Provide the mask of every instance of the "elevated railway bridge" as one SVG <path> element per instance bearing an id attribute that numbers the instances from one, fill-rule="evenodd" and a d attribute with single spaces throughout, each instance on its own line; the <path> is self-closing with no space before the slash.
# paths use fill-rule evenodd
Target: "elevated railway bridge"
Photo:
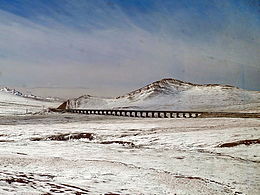
<path id="1" fill-rule="evenodd" d="M 110 115 L 115 116 L 132 117 L 153 118 L 205 118 L 220 117 L 241 118 L 260 118 L 260 113 L 251 113 L 229 112 L 211 112 L 189 111 L 173 111 L 151 110 L 125 110 L 117 109 L 119 110 L 107 109 L 57 109 L 57 111 L 65 111 L 65 112 L 82 114 L 91 115 Z"/>

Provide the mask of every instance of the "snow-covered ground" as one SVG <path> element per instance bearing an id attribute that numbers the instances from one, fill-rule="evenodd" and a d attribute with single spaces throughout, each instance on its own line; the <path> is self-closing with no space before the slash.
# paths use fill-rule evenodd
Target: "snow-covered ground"
<path id="1" fill-rule="evenodd" d="M 88 95 L 81 96 L 81 97 L 72 99 L 67 102 L 67 107 L 69 108 L 112 109 L 118 109 L 122 108 L 133 109 L 142 109 L 165 110 L 189 110 L 212 111 L 227 111 L 260 112 L 260 91 L 248 91 L 231 86 L 214 84 L 209 84 L 203 85 L 190 83 L 172 79 L 162 79 L 164 80 L 157 81 L 142 88 L 129 93 L 125 95 L 114 98 L 107 98 L 95 97 Z"/>
<path id="2" fill-rule="evenodd" d="M 221 144 L 245 140 L 255 140 L 260 138 L 260 119 L 228 119 L 224 118 L 206 119 L 198 118 L 182 119 L 155 119 L 149 118 L 145 119 L 105 116 L 96 116 L 72 114 L 49 114 L 47 115 L 21 116 L 0 116 L 0 194 L 98 194 L 161 194 L 177 195 L 192 194 L 205 194 L 209 195 L 240 194 L 255 195 L 260 193 L 260 165 L 259 144 L 246 145 L 242 144 L 231 147 L 220 147 Z"/>

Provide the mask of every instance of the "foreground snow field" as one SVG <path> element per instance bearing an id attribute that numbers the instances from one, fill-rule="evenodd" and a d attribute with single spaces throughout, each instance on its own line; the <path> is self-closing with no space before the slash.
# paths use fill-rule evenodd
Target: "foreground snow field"
<path id="1" fill-rule="evenodd" d="M 250 140 L 259 140 L 260 119 L 228 119 L 224 118 L 206 119 L 195 118 L 185 119 L 140 119 L 97 116 L 91 116 L 72 114 L 50 114 L 48 115 L 24 116 L 0 116 L 0 194 L 107 194 L 111 193 L 118 194 L 208 194 L 242 194 L 255 195 L 260 193 L 259 183 L 260 179 L 260 167 L 259 144 Z M 250 145 L 239 144 L 235 145 L 231 143 L 242 140 L 247 140 Z M 226 142 L 228 147 L 219 147 Z"/>

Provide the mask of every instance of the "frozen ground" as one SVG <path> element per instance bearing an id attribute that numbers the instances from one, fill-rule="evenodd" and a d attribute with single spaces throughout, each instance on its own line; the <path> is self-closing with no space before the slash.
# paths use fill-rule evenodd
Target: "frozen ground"
<path id="1" fill-rule="evenodd" d="M 107 194 L 111 193 L 118 194 L 179 194 L 205 194 L 209 195 L 220 194 L 242 194 L 255 195 L 260 193 L 260 161 L 259 150 L 260 126 L 260 119 L 227 119 L 223 118 L 209 119 L 192 118 L 188 119 L 152 119 L 124 118 L 70 114 L 51 114 L 47 115 L 23 116 L 0 116 L 0 194 Z M 226 144 L 233 147 L 218 147 L 228 142 L 237 144 Z M 251 145 L 245 145 L 240 143 L 247 143 Z"/>

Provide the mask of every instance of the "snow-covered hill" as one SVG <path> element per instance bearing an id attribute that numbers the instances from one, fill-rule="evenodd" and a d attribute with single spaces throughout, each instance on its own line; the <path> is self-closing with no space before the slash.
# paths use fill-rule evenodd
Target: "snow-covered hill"
<path id="1" fill-rule="evenodd" d="M 24 95 L 20 92 L 15 90 L 16 89 L 11 90 L 7 88 L 3 88 L 5 89 L 0 90 L 0 115 L 12 115 L 29 113 L 36 112 L 43 110 L 44 108 L 53 107 L 57 107 L 60 103 L 61 102 L 54 101 L 48 100 L 50 101 L 45 101 L 41 100 L 28 96 Z"/>
<path id="2" fill-rule="evenodd" d="M 114 98 L 103 98 L 86 95 L 73 99 L 67 101 L 67 108 L 112 109 L 145 109 L 168 110 L 193 110 L 230 111 L 260 111 L 260 92 L 256 91 L 249 91 L 228 85 L 210 84 L 195 84 L 174 79 L 162 79 L 125 95 Z"/>
<path id="3" fill-rule="evenodd" d="M 29 98 L 37 100 L 46 101 L 61 101 L 61 99 L 53 97 L 48 97 L 46 98 L 38 96 L 31 94 L 25 94 L 21 92 L 16 90 L 17 89 L 11 89 L 7 87 L 3 87 L 5 88 L 1 88 L 0 91 L 4 92 L 18 96 L 26 98 Z"/>

